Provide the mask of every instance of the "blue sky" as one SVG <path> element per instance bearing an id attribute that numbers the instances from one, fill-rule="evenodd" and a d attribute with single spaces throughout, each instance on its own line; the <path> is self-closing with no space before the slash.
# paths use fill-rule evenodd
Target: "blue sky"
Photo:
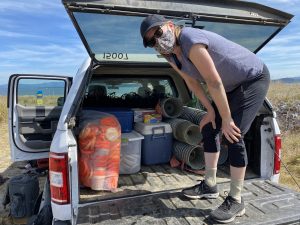
<path id="1" fill-rule="evenodd" d="M 79 66 L 88 55 L 60 0 L 53 0 L 49 1 L 41 0 L 0 0 L 0 84 L 6 84 L 8 80 L 9 75 L 17 73 L 44 74 L 63 75 L 74 76 Z M 256 2 L 270 6 L 287 12 L 295 15 L 291 23 L 282 31 L 258 53 L 258 56 L 263 59 L 270 69 L 272 79 L 288 77 L 300 76 L 300 7 L 299 0 L 262 0 Z"/>

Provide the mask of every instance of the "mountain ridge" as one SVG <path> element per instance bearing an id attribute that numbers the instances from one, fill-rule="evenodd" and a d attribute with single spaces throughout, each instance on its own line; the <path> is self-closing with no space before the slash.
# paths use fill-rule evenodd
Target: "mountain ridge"
<path id="1" fill-rule="evenodd" d="M 277 79 L 273 79 L 270 81 L 275 82 L 276 82 L 288 84 L 293 84 L 300 83 L 300 76 L 296 77 L 290 77 Z M 7 94 L 7 84 L 0 84 L 0 96 L 6 96 Z M 53 84 L 50 80 L 49 83 L 50 87 L 54 85 Z"/>

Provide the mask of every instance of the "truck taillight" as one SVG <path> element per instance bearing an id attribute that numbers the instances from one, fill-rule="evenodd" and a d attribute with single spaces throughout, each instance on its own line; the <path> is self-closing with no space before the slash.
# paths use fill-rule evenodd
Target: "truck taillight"
<path id="1" fill-rule="evenodd" d="M 275 135 L 274 140 L 275 144 L 275 148 L 274 163 L 274 174 L 276 174 L 280 173 L 280 168 L 281 162 L 280 157 L 281 159 L 281 136 L 279 135 Z"/>
<path id="2" fill-rule="evenodd" d="M 51 196 L 51 200 L 56 203 L 59 204 L 68 204 L 70 201 L 69 193 L 68 170 L 68 157 L 67 153 L 52 153 L 51 151 L 50 156 L 49 165 L 49 169 Z"/>

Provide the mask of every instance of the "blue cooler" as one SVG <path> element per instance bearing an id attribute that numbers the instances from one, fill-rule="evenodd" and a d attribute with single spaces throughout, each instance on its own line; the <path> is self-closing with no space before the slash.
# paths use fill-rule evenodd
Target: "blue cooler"
<path id="1" fill-rule="evenodd" d="M 144 136 L 144 138 L 142 141 L 142 148 L 141 163 L 144 165 L 151 165 L 156 164 L 167 163 L 170 161 L 172 152 L 173 144 L 173 136 L 171 126 L 167 123 L 162 122 L 153 124 L 147 124 L 140 122 L 136 122 L 134 128 L 135 130 Z"/>

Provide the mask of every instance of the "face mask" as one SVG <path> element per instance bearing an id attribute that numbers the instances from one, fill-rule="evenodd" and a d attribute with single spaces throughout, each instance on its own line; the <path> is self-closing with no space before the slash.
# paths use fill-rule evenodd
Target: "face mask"
<path id="1" fill-rule="evenodd" d="M 175 37 L 172 31 L 172 30 L 169 29 L 165 31 L 160 38 L 157 38 L 156 42 L 157 42 L 155 46 L 154 45 L 155 50 L 164 55 L 170 54 L 173 52 L 175 45 Z"/>

